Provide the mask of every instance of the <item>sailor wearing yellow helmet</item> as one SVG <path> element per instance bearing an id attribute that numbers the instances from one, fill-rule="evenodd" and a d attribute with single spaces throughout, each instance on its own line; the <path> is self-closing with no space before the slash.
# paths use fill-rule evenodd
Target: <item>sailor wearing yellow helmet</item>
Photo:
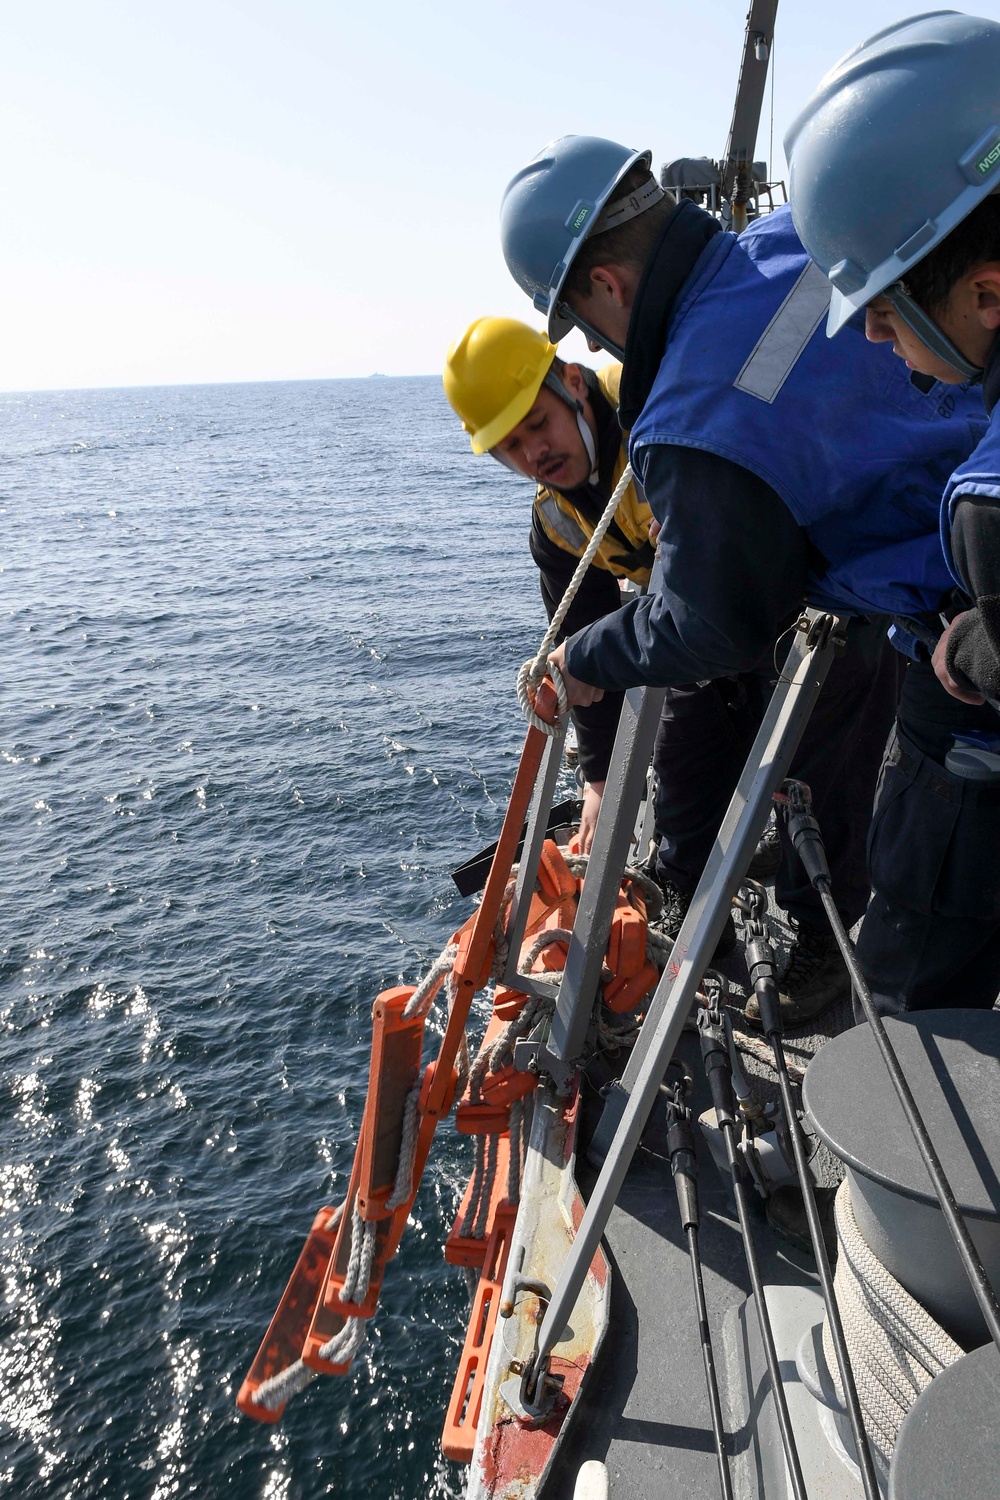
<path id="1" fill-rule="evenodd" d="M 539 571 L 543 601 L 551 618 L 627 461 L 626 441 L 616 418 L 621 367 L 616 361 L 596 371 L 562 360 L 545 334 L 517 320 L 483 316 L 448 351 L 443 379 L 446 396 L 463 424 L 475 455 L 488 454 L 536 483 L 529 544 Z M 678 932 L 757 725 L 761 699 L 755 683 L 738 678 L 669 689 L 656 747 L 658 851 L 655 872 L 665 894 L 664 929 L 669 936 Z M 637 484 L 628 488 L 567 616 L 560 639 L 609 614 L 621 605 L 621 581 L 647 587 L 655 555 L 649 534 L 651 513 Z M 580 843 L 586 850 L 591 843 L 623 695 L 609 692 L 599 701 L 573 711 L 586 786 Z M 759 879 L 775 873 L 778 845 L 769 841 L 759 851 L 754 870 Z"/>
<path id="2" fill-rule="evenodd" d="M 486 317 L 476 320 L 448 352 L 443 381 L 448 400 L 461 419 L 475 455 L 488 453 L 538 483 L 534 511 L 544 535 L 562 552 L 577 559 L 584 551 L 605 504 L 595 492 L 614 489 L 628 460 L 616 416 L 621 366 L 612 362 L 597 372 L 561 361 L 545 334 L 513 319 Z M 607 573 L 646 586 L 654 556 L 648 533 L 652 514 L 634 484 L 629 486 L 597 555 L 597 566 Z M 619 602 L 608 590 L 607 599 Z"/>

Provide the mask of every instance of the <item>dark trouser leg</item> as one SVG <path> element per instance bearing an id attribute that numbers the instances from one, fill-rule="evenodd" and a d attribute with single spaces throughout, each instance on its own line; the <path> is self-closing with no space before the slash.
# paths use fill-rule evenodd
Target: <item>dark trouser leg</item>
<path id="1" fill-rule="evenodd" d="M 723 679 L 717 682 L 667 689 L 654 754 L 654 766 L 657 776 L 656 827 L 660 840 L 657 858 L 657 873 L 687 895 L 694 892 L 740 774 L 759 721 L 759 704 L 748 700 L 746 679 Z"/>
<path id="2" fill-rule="evenodd" d="M 992 1008 L 1000 994 L 1000 923 L 967 919 L 954 915 L 946 919 L 910 910 L 876 893 L 865 916 L 858 944 L 859 958 L 880 1015 L 900 1015 L 910 1011 L 949 1007 Z M 855 999 L 855 1020 L 860 1024 L 866 1018 Z"/>
<path id="3" fill-rule="evenodd" d="M 865 853 L 880 765 L 896 709 L 903 660 L 886 639 L 886 620 L 853 619 L 848 623 L 846 647 L 831 668 L 791 768 L 792 775 L 811 786 L 814 810 L 825 841 L 836 905 L 848 927 L 858 920 L 867 908 L 870 890 Z M 789 914 L 814 926 L 826 926 L 821 901 L 809 883 L 796 855 L 787 843 L 783 820 L 779 820 L 785 854 L 775 884 L 776 900 Z"/>
<path id="4" fill-rule="evenodd" d="M 970 708 L 947 695 L 925 663 L 909 668 L 899 711 L 899 725 L 886 754 L 869 844 L 869 862 L 874 895 L 861 930 L 857 952 L 881 1014 L 898 1014 L 913 1010 L 951 1006 L 991 1008 L 1000 992 L 1000 786 L 966 781 L 947 772 L 943 762 L 954 734 L 964 727 L 1000 731 L 1000 722 L 988 710 Z"/>

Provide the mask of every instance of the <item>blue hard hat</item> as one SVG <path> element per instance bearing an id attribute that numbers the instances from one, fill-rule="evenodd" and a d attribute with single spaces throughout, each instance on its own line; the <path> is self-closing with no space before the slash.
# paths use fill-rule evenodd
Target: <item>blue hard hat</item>
<path id="1" fill-rule="evenodd" d="M 651 152 L 637 152 L 609 140 L 587 136 L 566 136 L 549 144 L 509 181 L 501 207 L 501 244 L 506 263 L 515 281 L 547 318 L 549 339 L 555 344 L 576 325 L 603 344 L 606 340 L 581 322 L 561 300 L 560 294 L 574 258 L 623 178 L 637 162 L 650 166 Z"/>
<path id="2" fill-rule="evenodd" d="M 951 11 L 934 11 L 889 26 L 847 54 L 827 75 L 785 136 L 793 220 L 801 241 L 834 286 L 827 332 L 831 336 L 874 297 L 885 292 L 923 341 L 967 374 L 975 371 L 897 283 L 1000 183 L 1000 23 Z"/>

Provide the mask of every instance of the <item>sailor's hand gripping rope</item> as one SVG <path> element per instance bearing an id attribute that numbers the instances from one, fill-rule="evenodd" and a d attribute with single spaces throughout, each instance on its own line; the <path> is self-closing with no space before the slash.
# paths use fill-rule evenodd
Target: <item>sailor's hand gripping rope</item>
<path id="1" fill-rule="evenodd" d="M 517 695 L 522 711 L 529 723 L 549 737 L 561 731 L 569 705 L 569 698 L 562 673 L 550 656 L 568 612 L 585 576 L 599 549 L 621 501 L 633 478 L 631 466 L 627 464 L 590 539 L 559 605 L 552 618 L 535 657 L 522 665 L 517 675 Z M 547 675 L 552 681 L 558 704 L 558 716 L 553 723 L 536 713 L 535 702 L 539 686 Z"/>

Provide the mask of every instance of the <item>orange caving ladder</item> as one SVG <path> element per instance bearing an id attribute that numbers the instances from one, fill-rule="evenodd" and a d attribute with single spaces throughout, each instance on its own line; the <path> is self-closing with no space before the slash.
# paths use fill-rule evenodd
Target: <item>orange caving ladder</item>
<path id="1" fill-rule="evenodd" d="M 317 1216 L 280 1304 L 236 1400 L 241 1412 L 264 1422 L 278 1421 L 288 1397 L 316 1374 L 345 1374 L 363 1341 L 365 1322 L 374 1315 L 386 1266 L 396 1253 L 424 1170 L 437 1122 L 450 1112 L 457 1093 L 456 1128 L 475 1140 L 475 1165 L 445 1247 L 445 1259 L 479 1274 L 469 1327 L 448 1409 L 442 1445 L 447 1456 L 468 1462 L 472 1455 L 485 1371 L 516 1213 L 538 1074 L 515 1065 L 514 1045 L 551 1017 L 582 882 L 554 841 L 544 840 L 525 927 L 520 960 L 534 984 L 523 991 L 498 983 L 490 1022 L 470 1068 L 464 1046 L 471 999 L 489 981 L 519 839 L 539 769 L 545 737 L 535 726 L 530 727 L 481 904 L 458 932 L 420 987 L 401 986 L 382 992 L 374 1004 L 369 1088 L 347 1194 L 339 1210 L 323 1209 Z M 608 943 L 603 999 L 617 1013 L 636 1010 L 659 977 L 647 954 L 647 908 L 640 888 L 626 877 L 618 896 Z M 426 1015 L 447 974 L 449 1007 L 438 1056 L 421 1071 Z M 540 688 L 536 708 L 551 721 L 556 697 L 547 683 Z"/>
<path id="2" fill-rule="evenodd" d="M 326 1209 L 317 1217 L 270 1326 L 238 1394 L 237 1405 L 244 1414 L 268 1423 L 279 1419 L 285 1406 L 283 1377 L 290 1374 L 289 1394 L 300 1387 L 295 1366 L 303 1366 L 302 1384 L 317 1367 L 328 1373 L 346 1373 L 351 1359 L 330 1360 L 319 1353 L 346 1333 L 351 1320 L 371 1317 L 385 1265 L 394 1254 L 423 1173 L 437 1121 L 449 1112 L 456 1088 L 456 1061 L 463 1043 L 472 998 L 489 977 L 494 954 L 494 935 L 545 746 L 546 735 L 533 724 L 528 732 L 481 904 L 456 936 L 458 950 L 449 979 L 451 1004 L 437 1059 L 427 1068 L 416 1111 L 417 1131 L 408 1193 L 398 1207 L 387 1209 L 392 1190 L 387 1163 L 398 1165 L 407 1100 L 414 1085 L 414 1058 L 419 1069 L 424 1017 L 411 1028 L 402 1019 L 401 989 L 387 991 L 376 1000 L 371 1073 L 365 1114 L 347 1199 L 334 1230 L 335 1212 Z M 341 1302 L 339 1294 L 354 1258 L 364 1261 L 366 1288 L 362 1303 Z M 550 723 L 555 720 L 556 697 L 549 683 L 541 684 L 535 710 Z M 445 977 L 442 973 L 430 992 L 428 1004 Z"/>

